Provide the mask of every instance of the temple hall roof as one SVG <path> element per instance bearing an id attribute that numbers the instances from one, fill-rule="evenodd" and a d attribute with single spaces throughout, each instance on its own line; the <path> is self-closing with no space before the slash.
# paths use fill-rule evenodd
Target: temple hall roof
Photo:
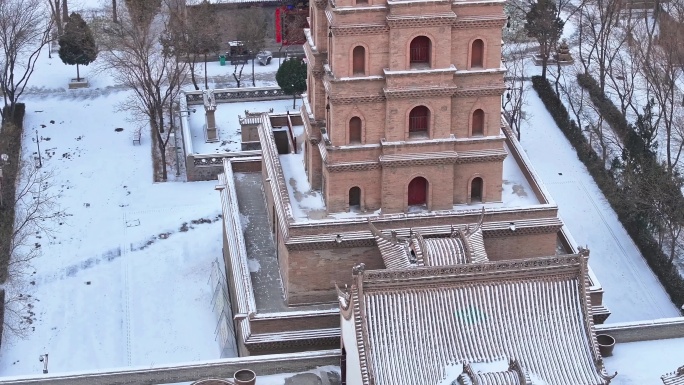
<path id="1" fill-rule="evenodd" d="M 664 385 L 684 385 L 684 366 L 680 366 L 676 371 L 666 374 L 661 377 Z"/>
<path id="2" fill-rule="evenodd" d="M 587 289 L 587 255 L 567 255 L 532 259 L 391 270 L 366 271 L 362 265 L 356 266 L 354 272 L 355 283 L 341 303 L 341 311 L 346 320 L 353 316 L 361 360 L 361 374 L 365 385 L 402 385 L 448 384 L 463 379 L 469 365 L 502 361 L 511 363 L 511 367 L 480 372 L 480 383 L 504 384 L 591 385 L 608 384 L 611 377 L 605 373 L 595 337 Z M 454 377 L 453 366 L 460 366 Z"/>
<path id="3" fill-rule="evenodd" d="M 385 235 L 368 220 L 370 230 L 375 239 L 387 269 L 397 269 L 424 266 L 444 266 L 469 263 L 480 263 L 489 261 L 485 248 L 481 226 L 485 213 L 483 208 L 479 221 L 475 225 L 465 226 L 460 229 L 452 227 L 451 233 L 447 236 L 439 237 L 424 238 L 420 232 L 411 232 L 408 238 L 398 237 L 395 231 L 391 231 L 389 236 Z"/>

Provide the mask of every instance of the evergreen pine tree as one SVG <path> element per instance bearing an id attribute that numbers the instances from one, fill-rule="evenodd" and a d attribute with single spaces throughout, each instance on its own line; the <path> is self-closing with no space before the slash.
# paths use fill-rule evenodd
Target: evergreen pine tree
<path id="1" fill-rule="evenodd" d="M 91 30 L 87 24 L 78 13 L 72 13 L 65 26 L 63 35 L 59 39 L 59 57 L 66 65 L 76 65 L 77 69 L 77 81 L 81 80 L 80 76 L 79 65 L 87 65 L 93 62 L 97 58 L 98 52 L 97 46 Z"/>
<path id="2" fill-rule="evenodd" d="M 288 95 L 293 95 L 293 108 L 295 108 L 296 96 L 306 91 L 307 87 L 306 83 L 307 71 L 307 66 L 305 62 L 300 59 L 292 58 L 282 63 L 276 74 L 276 80 L 280 88 Z"/>
<path id="3" fill-rule="evenodd" d="M 528 36 L 533 37 L 540 43 L 540 53 L 542 65 L 542 77 L 546 79 L 547 66 L 551 53 L 561 36 L 563 31 L 564 23 L 558 16 L 558 10 L 554 0 L 538 0 L 530 9 L 526 15 L 526 20 L 525 29 L 527 30 Z"/>

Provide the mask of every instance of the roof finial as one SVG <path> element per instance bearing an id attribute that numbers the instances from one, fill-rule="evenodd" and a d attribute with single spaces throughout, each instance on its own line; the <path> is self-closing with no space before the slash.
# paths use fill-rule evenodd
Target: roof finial
<path id="1" fill-rule="evenodd" d="M 352 268 L 352 274 L 355 276 L 363 274 L 363 273 L 365 270 L 365 264 L 363 263 L 359 263 Z"/>

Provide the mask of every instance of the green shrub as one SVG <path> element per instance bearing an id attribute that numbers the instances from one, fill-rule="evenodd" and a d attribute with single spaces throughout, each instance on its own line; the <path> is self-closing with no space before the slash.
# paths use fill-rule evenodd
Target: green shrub
<path id="1" fill-rule="evenodd" d="M 584 164 L 616 213 L 619 219 L 637 246 L 647 262 L 665 288 L 673 302 L 679 306 L 684 305 L 684 279 L 670 262 L 648 229 L 646 223 L 636 220 L 630 213 L 628 207 L 624 204 L 629 200 L 620 189 L 612 175 L 605 167 L 604 163 L 593 150 L 577 125 L 570 117 L 569 113 L 547 80 L 539 76 L 533 76 L 532 81 L 533 87 L 558 126 L 576 150 L 578 157 Z M 580 75 L 578 80 L 582 86 L 588 89 L 593 101 L 606 121 L 617 131 L 624 130 L 624 137 L 629 140 L 641 140 L 614 104 L 601 93 L 597 83 L 593 78 Z M 600 94 L 596 93 L 598 89 Z"/>

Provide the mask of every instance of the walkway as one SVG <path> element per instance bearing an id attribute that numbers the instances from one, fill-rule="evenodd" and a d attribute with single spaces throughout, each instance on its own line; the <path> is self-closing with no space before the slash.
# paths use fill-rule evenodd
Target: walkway
<path id="1" fill-rule="evenodd" d="M 283 298 L 282 282 L 276 254 L 275 246 L 261 188 L 261 173 L 241 173 L 235 175 L 236 183 L 236 190 L 245 241 L 256 305 L 259 312 L 269 312 L 285 310 Z"/>
<path id="2" fill-rule="evenodd" d="M 530 88 L 527 94 L 527 122 L 523 122 L 521 142 L 535 169 L 560 209 L 560 215 L 578 244 L 590 248 L 590 264 L 604 289 L 604 304 L 612 313 L 607 322 L 621 322 L 680 316 L 678 311 L 660 283 L 652 272 L 601 192 L 571 146 L 550 116 L 535 92 Z"/>
<path id="3" fill-rule="evenodd" d="M 292 307 L 288 307 L 284 301 L 283 286 L 273 237 L 262 190 L 261 173 L 235 173 L 235 183 L 248 260 L 256 306 L 259 313 L 281 312 L 305 310 L 325 310 L 336 308 L 336 304 L 323 304 Z"/>

